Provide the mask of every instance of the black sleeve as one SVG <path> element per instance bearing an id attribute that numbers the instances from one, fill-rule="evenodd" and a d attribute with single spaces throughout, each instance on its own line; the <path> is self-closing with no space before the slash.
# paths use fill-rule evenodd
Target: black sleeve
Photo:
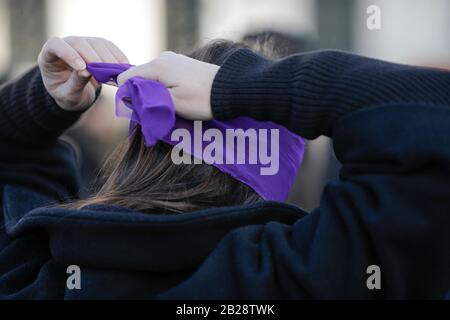
<path id="1" fill-rule="evenodd" d="M 19 188 L 30 189 L 44 194 L 57 202 L 63 199 L 75 197 L 78 193 L 79 181 L 74 151 L 68 144 L 57 139 L 59 135 L 79 118 L 82 112 L 71 112 L 61 109 L 47 92 L 42 81 L 39 69 L 35 67 L 20 78 L 3 86 L 0 91 L 0 192 L 8 185 Z"/>
<path id="2" fill-rule="evenodd" d="M 330 50 L 292 56 L 278 61 L 268 60 L 246 49 L 241 49 L 228 58 L 220 69 L 214 81 L 211 97 L 211 101 L 214 117 L 223 120 L 245 115 L 261 120 L 268 120 L 276 122 L 310 140 L 324 134 L 330 136 L 333 124 L 341 117 L 358 109 L 377 105 L 393 103 L 400 104 L 419 103 L 423 105 L 450 105 L 450 73 L 442 70 L 401 65 L 363 57 L 339 51 Z"/>
<path id="3" fill-rule="evenodd" d="M 35 67 L 25 74 L 19 79 L 3 85 L 0 89 L 0 141 L 28 145 L 39 145 L 52 143 L 62 132 L 76 121 L 83 112 L 74 112 L 66 111 L 59 107 L 54 100 L 48 93 L 43 83 L 39 69 Z"/>
<path id="4" fill-rule="evenodd" d="M 7 221 L 19 221 L 24 214 L 37 207 L 53 205 L 78 196 L 79 188 L 79 175 L 74 150 L 69 144 L 57 139 L 62 132 L 79 118 L 80 112 L 72 113 L 61 109 L 47 92 L 43 84 L 38 68 L 34 68 L 19 79 L 3 86 L 0 90 L 0 259 L 1 297 L 20 299 L 27 296 L 27 292 L 32 291 L 31 281 L 39 274 L 40 288 L 52 284 L 51 275 L 55 274 L 53 265 L 47 262 L 51 256 L 47 238 L 33 232 L 16 237 L 9 234 Z M 39 290 L 32 295 L 42 299 L 54 299 L 56 296 L 49 296 L 49 290 Z M 20 290 L 16 287 L 20 283 Z"/>

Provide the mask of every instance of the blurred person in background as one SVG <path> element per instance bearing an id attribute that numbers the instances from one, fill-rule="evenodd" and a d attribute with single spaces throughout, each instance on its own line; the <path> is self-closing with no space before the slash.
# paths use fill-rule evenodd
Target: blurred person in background
<path id="1" fill-rule="evenodd" d="M 167 159 L 167 146 L 161 144 L 146 150 L 138 133 L 124 146 L 99 192 L 88 199 L 61 204 L 76 197 L 79 191 L 76 166 L 71 148 L 56 138 L 98 98 L 99 86 L 85 70 L 87 61 L 127 62 L 117 47 L 102 39 L 70 38 L 66 40 L 53 39 L 45 46 L 39 58 L 40 73 L 36 68 L 0 90 L 0 141 L 5 152 L 1 154 L 2 217 L 5 227 L 0 234 L 1 298 L 205 298 L 261 298 L 443 298 L 450 288 L 449 178 L 450 172 L 450 145 L 448 123 L 450 119 L 450 74 L 443 71 L 393 64 L 336 51 L 326 51 L 297 55 L 280 60 L 260 55 L 243 45 L 230 42 L 216 42 L 191 54 L 196 59 L 173 53 L 166 53 L 146 64 L 131 69 L 118 76 L 119 85 L 136 76 L 163 83 L 170 92 L 179 116 L 195 120 L 224 119 L 245 115 L 261 121 L 273 121 L 306 138 L 326 135 L 333 138 L 335 151 L 343 165 L 339 180 L 329 184 L 323 194 L 320 206 L 309 214 L 298 208 L 279 202 L 261 201 L 251 189 L 203 164 L 195 168 L 181 167 L 179 171 L 196 174 L 186 176 L 173 174 Z M 78 290 L 65 288 L 68 265 L 81 267 L 83 286 Z M 380 290 L 368 290 L 366 269 L 374 264 L 383 270 Z M 193 187 L 188 193 L 173 189 L 172 183 Z"/>

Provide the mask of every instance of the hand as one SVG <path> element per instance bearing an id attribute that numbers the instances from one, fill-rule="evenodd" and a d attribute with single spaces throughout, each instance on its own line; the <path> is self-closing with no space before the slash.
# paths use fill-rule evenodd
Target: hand
<path id="1" fill-rule="evenodd" d="M 77 37 L 57 38 L 55 37 L 48 40 L 43 47 L 38 58 L 38 64 L 41 72 L 44 85 L 47 90 L 61 108 L 70 111 L 80 111 L 88 108 L 94 103 L 96 96 L 96 92 L 101 86 L 94 80 L 86 69 L 86 63 L 95 62 L 128 63 L 128 61 L 125 55 L 114 44 L 107 40 L 100 38 Z"/>
<path id="2" fill-rule="evenodd" d="M 137 76 L 161 82 L 167 87 L 171 94 L 177 114 L 186 119 L 199 120 L 208 120 L 212 118 L 210 99 L 212 85 L 219 66 L 203 62 L 178 54 L 171 52 L 164 52 L 157 58 L 146 64 L 132 68 L 119 75 L 118 80 L 119 85 L 124 83 L 130 78 Z"/>

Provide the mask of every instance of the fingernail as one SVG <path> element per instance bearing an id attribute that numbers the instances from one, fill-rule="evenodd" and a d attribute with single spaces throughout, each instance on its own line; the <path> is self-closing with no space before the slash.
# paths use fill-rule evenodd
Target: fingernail
<path id="1" fill-rule="evenodd" d="M 89 78 L 91 76 L 89 72 L 85 69 L 80 71 L 79 70 L 78 75 L 81 77 L 85 78 Z"/>
<path id="2" fill-rule="evenodd" d="M 86 64 L 85 63 L 81 58 L 77 58 L 74 63 L 76 68 L 78 69 L 76 70 L 82 70 L 86 68 Z"/>

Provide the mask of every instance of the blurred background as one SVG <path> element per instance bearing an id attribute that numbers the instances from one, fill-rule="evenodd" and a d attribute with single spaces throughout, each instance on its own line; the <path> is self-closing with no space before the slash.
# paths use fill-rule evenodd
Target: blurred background
<path id="1" fill-rule="evenodd" d="M 340 49 L 395 62 L 450 68 L 450 1 L 444 0 L 231 0 L 0 0 L 0 83 L 19 75 L 36 63 L 36 58 L 44 42 L 51 36 L 66 36 L 71 35 L 104 37 L 114 42 L 126 53 L 133 64 L 144 63 L 155 57 L 163 50 L 184 51 L 215 38 L 225 38 L 233 40 L 251 39 L 260 34 L 270 35 L 280 49 L 280 56 L 301 52 L 329 48 Z M 102 96 L 96 103 L 69 132 L 68 136 L 78 148 L 85 191 L 89 191 L 98 168 L 105 160 L 106 155 L 127 135 L 127 121 L 116 119 L 113 112 L 114 88 L 104 88 Z M 337 177 L 340 165 L 334 156 L 329 138 L 322 137 L 308 142 L 306 156 L 289 201 L 310 210 L 318 205 L 322 189 L 329 180 Z M 371 5 L 377 5 L 381 10 L 381 30 L 370 30 L 366 27 L 367 9 Z"/>

